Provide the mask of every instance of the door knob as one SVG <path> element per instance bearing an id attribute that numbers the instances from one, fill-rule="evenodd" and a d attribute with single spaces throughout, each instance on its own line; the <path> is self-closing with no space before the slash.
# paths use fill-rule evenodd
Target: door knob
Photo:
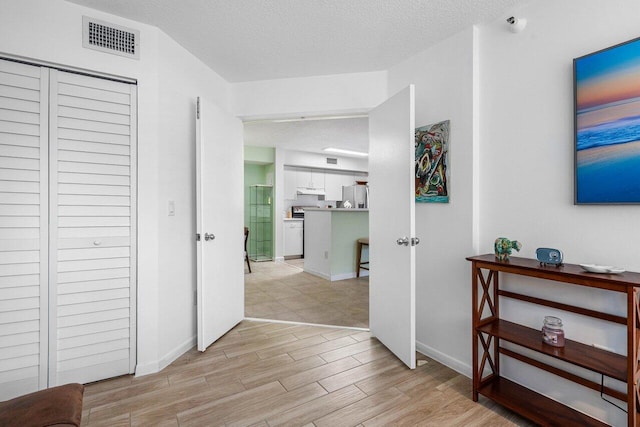
<path id="1" fill-rule="evenodd" d="M 403 246 L 401 245 L 408 246 L 409 242 L 409 238 L 408 237 L 404 237 L 402 238 L 398 238 L 396 242 L 398 244 L 396 245 Z"/>
<path id="2" fill-rule="evenodd" d="M 416 246 L 420 243 L 420 239 L 417 237 L 413 237 L 415 238 L 411 238 L 411 246 Z"/>
<path id="3" fill-rule="evenodd" d="M 205 241 L 213 240 L 215 239 L 215 235 L 213 234 L 205 233 L 204 237 L 205 239 Z"/>

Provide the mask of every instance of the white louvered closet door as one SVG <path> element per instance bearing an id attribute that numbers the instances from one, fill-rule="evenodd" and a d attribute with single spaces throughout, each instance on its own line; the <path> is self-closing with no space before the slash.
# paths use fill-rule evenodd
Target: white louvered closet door
<path id="1" fill-rule="evenodd" d="M 136 203 L 135 199 L 136 107 L 135 85 L 51 70 L 50 90 L 50 277 L 52 285 L 50 289 L 49 384 L 54 385 L 73 381 L 84 383 L 133 372 L 135 363 L 135 245 Z"/>
<path id="2" fill-rule="evenodd" d="M 47 359 L 48 257 L 47 252 L 48 214 L 48 149 L 48 69 L 0 60 L 0 400 L 5 400 L 15 396 L 47 387 Z"/>

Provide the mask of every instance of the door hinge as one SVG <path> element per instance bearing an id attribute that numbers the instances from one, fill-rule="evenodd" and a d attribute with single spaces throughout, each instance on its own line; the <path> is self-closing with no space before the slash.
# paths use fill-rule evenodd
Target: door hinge
<path id="1" fill-rule="evenodd" d="M 200 119 L 200 97 L 197 97 L 197 119 Z"/>
<path id="2" fill-rule="evenodd" d="M 200 233 L 196 233 L 196 241 L 201 241 L 201 237 Z"/>

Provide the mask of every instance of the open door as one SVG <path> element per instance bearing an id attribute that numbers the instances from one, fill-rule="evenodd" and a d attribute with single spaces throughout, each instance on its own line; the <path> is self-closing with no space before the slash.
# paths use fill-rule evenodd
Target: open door
<path id="1" fill-rule="evenodd" d="M 244 296 L 243 171 L 243 129 L 241 121 L 227 113 L 211 102 L 198 98 L 196 112 L 196 160 L 197 222 L 196 226 L 197 264 L 197 316 L 198 350 L 203 351 L 242 320 L 244 316 Z"/>
<path id="2" fill-rule="evenodd" d="M 415 368 L 415 245 L 419 242 L 415 237 L 414 146 L 414 86 L 411 85 L 369 112 L 369 124 L 370 238 L 370 332 L 410 368 Z"/>

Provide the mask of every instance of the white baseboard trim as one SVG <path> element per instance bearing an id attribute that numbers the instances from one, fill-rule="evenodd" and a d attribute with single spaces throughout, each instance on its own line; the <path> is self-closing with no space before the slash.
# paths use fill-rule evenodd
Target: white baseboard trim
<path id="1" fill-rule="evenodd" d="M 157 361 L 152 361 L 154 362 L 150 362 L 143 364 L 137 364 L 135 370 L 135 377 L 139 377 L 152 374 L 159 372 L 159 368 L 158 367 L 159 365 Z"/>
<path id="2" fill-rule="evenodd" d="M 312 270 L 308 268 L 304 268 L 304 272 L 317 276 L 326 280 L 331 281 L 331 277 L 328 275 Z"/>
<path id="3" fill-rule="evenodd" d="M 197 343 L 195 335 L 168 353 L 159 360 L 143 364 L 139 364 L 136 366 L 135 377 L 143 376 L 159 372 L 168 366 L 174 361 L 196 345 Z"/>
<path id="4" fill-rule="evenodd" d="M 349 273 L 345 273 L 334 275 L 332 275 L 330 280 L 333 281 L 337 281 L 349 279 L 356 278 L 356 274 L 355 272 L 351 272 Z M 361 272 L 360 277 L 364 277 L 369 276 L 369 272 L 367 271 L 363 271 L 365 272 Z"/>
<path id="5" fill-rule="evenodd" d="M 350 279 L 357 277 L 355 272 L 344 273 L 333 275 L 329 275 L 305 268 L 304 271 L 308 273 L 322 278 L 331 282 Z M 360 277 L 364 277 L 369 275 L 368 271 L 366 272 L 361 272 Z"/>
<path id="6" fill-rule="evenodd" d="M 416 350 L 421 353 L 431 358 L 465 376 L 471 379 L 472 375 L 472 367 L 465 363 L 451 357 L 423 343 L 416 341 Z"/>

